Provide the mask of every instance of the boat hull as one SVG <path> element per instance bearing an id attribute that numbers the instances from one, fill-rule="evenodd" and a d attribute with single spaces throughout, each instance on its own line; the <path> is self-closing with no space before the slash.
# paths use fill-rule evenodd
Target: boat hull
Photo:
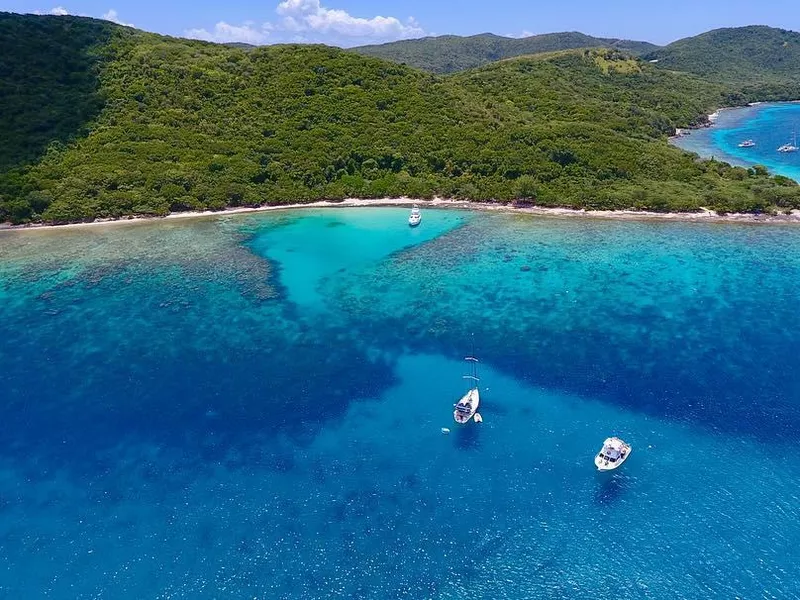
<path id="1" fill-rule="evenodd" d="M 613 463 L 609 462 L 605 465 L 603 460 L 598 456 L 595 457 L 595 464 L 598 470 L 602 472 L 615 470 L 619 468 L 627 459 L 630 454 L 630 450 L 624 457 L 620 459 Z"/>
<path id="2" fill-rule="evenodd" d="M 622 454 L 614 461 L 608 459 L 602 455 L 603 447 L 601 450 L 594 458 L 595 465 L 598 470 L 602 472 L 617 470 L 628 458 L 632 451 L 631 445 L 623 443 L 624 450 L 624 454 Z"/>
<path id="3" fill-rule="evenodd" d="M 414 205 L 409 216 L 408 221 L 410 227 L 415 227 L 420 224 L 421 220 L 421 213 L 417 205 Z"/>
<path id="4" fill-rule="evenodd" d="M 455 406 L 454 413 L 454 421 L 459 424 L 465 424 L 472 420 L 478 410 L 480 402 L 480 396 L 478 388 L 473 388 L 464 395 Z M 459 406 L 469 406 L 469 411 L 459 410 Z"/>

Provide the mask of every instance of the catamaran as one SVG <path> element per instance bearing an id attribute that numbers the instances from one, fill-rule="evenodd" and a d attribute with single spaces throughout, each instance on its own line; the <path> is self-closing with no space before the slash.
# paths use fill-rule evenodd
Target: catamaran
<path id="1" fill-rule="evenodd" d="M 599 471 L 608 471 L 616 469 L 627 459 L 631 452 L 631 446 L 617 437 L 606 438 L 600 451 L 595 457 L 595 465 Z"/>
<path id="2" fill-rule="evenodd" d="M 779 147 L 776 151 L 783 153 L 787 153 L 794 152 L 800 150 L 800 149 L 797 145 L 796 133 L 793 133 L 792 144 L 785 144 Z"/>
<path id="3" fill-rule="evenodd" d="M 478 359 L 472 356 L 469 356 L 464 359 L 471 363 L 471 372 L 463 378 L 471 381 L 473 386 L 466 393 L 454 406 L 454 419 L 456 423 L 465 424 L 472 418 L 477 423 L 482 422 L 482 417 L 477 412 L 480 401 L 480 395 L 478 387 L 479 379 L 477 372 L 477 367 Z"/>
<path id="4" fill-rule="evenodd" d="M 411 212 L 408 220 L 409 226 L 413 227 L 418 226 L 421 220 L 421 216 L 420 209 L 415 205 L 411 208 Z"/>

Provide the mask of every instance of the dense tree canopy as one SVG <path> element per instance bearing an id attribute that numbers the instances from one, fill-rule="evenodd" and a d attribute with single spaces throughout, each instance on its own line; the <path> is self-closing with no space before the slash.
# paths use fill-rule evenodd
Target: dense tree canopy
<path id="1" fill-rule="evenodd" d="M 330 47 L 294 45 L 242 48 L 158 36 L 90 19 L 0 15 L 0 69 L 7 74 L 0 88 L 0 123 L 6 144 L 0 166 L 0 220 L 61 222 L 137 214 L 161 215 L 171 211 L 358 197 L 412 196 L 426 199 L 435 195 L 490 201 L 525 199 L 549 206 L 689 210 L 704 206 L 723 211 L 753 211 L 800 206 L 800 187 L 785 178 L 770 178 L 763 169 L 739 169 L 717 162 L 703 162 L 668 145 L 665 138 L 677 126 L 686 126 L 725 101 L 731 91 L 724 85 L 657 68 L 615 50 L 578 50 L 506 60 L 478 69 L 444 77 Z"/>
<path id="2" fill-rule="evenodd" d="M 502 59 L 526 55 L 573 49 L 596 48 L 600 47 L 623 50 L 633 54 L 642 54 L 656 50 L 658 46 L 645 42 L 593 37 L 577 32 L 563 32 L 538 35 L 522 38 L 511 38 L 488 34 L 483 34 L 466 37 L 451 35 L 397 41 L 384 44 L 357 47 L 352 50 L 362 54 L 401 63 L 435 73 L 446 74 L 477 67 Z"/>
<path id="3" fill-rule="evenodd" d="M 800 33 L 764 26 L 716 29 L 696 36 L 680 40 L 645 55 L 646 60 L 657 60 L 659 67 L 701 75 L 705 78 L 725 83 L 749 86 L 766 83 L 781 84 L 792 83 L 797 84 L 800 71 Z"/>

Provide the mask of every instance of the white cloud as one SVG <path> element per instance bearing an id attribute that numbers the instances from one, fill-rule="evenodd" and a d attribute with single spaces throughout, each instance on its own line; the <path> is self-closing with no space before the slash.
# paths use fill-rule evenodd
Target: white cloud
<path id="1" fill-rule="evenodd" d="M 184 32 L 187 37 L 217 42 L 244 42 L 252 44 L 264 44 L 268 38 L 273 42 L 287 41 L 322 42 L 334 44 L 349 45 L 371 42 L 386 41 L 423 36 L 425 32 L 413 17 L 404 22 L 395 17 L 375 16 L 370 18 L 356 17 L 343 10 L 323 7 L 320 0 L 283 0 L 275 7 L 280 19 L 274 23 L 268 22 L 256 27 L 251 21 L 238 25 L 232 25 L 222 21 L 216 24 L 211 32 L 205 29 L 191 29 Z"/>
<path id="2" fill-rule="evenodd" d="M 376 16 L 371 18 L 355 17 L 343 10 L 324 8 L 319 0 L 284 0 L 277 6 L 277 13 L 283 17 L 282 24 L 287 30 L 294 31 L 311 32 L 351 38 L 366 38 L 395 39 L 420 36 L 424 34 L 423 30 L 412 17 L 405 24 L 395 17 Z"/>
<path id="3" fill-rule="evenodd" d="M 198 39 L 220 43 L 229 42 L 241 42 L 256 45 L 265 43 L 269 34 L 269 28 L 266 24 L 260 28 L 256 27 L 251 23 L 245 23 L 240 26 L 231 25 L 223 21 L 216 24 L 211 32 L 205 29 L 192 29 L 185 31 L 185 36 L 191 38 Z"/>
<path id="4" fill-rule="evenodd" d="M 68 10 L 62 6 L 57 6 L 47 11 L 37 10 L 32 14 L 41 15 L 48 15 L 65 16 L 70 14 Z"/>
<path id="5" fill-rule="evenodd" d="M 121 20 L 116 10 L 112 8 L 99 18 L 106 20 L 125 26 L 134 27 L 133 23 L 126 23 Z M 46 11 L 38 10 L 34 11 L 33 14 L 40 15 L 47 15 L 66 16 L 71 14 L 64 6 L 58 6 Z M 80 13 L 74 16 L 89 17 L 92 16 Z"/>
<path id="6" fill-rule="evenodd" d="M 535 35 L 534 33 L 527 30 L 523 30 L 522 32 L 518 33 L 512 33 L 506 34 L 506 37 L 514 38 L 518 38 L 518 39 L 530 37 Z"/>
<path id="7" fill-rule="evenodd" d="M 116 10 L 115 9 L 111 9 L 104 13 L 101 18 L 105 20 L 111 21 L 118 24 L 130 27 L 134 27 L 133 23 L 128 23 L 124 22 L 120 19 Z"/>

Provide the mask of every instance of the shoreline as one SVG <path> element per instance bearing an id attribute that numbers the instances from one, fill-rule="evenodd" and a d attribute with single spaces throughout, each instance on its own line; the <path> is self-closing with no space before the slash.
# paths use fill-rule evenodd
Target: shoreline
<path id="1" fill-rule="evenodd" d="M 512 200 L 499 203 L 441 198 L 423 199 L 400 197 L 396 198 L 366 199 L 350 198 L 339 201 L 319 201 L 269 206 L 228 208 L 217 210 L 174 212 L 163 216 L 145 215 L 134 215 L 115 218 L 100 218 L 87 222 L 57 224 L 35 223 L 16 225 L 0 222 L 0 232 L 25 230 L 29 231 L 67 229 L 126 223 L 137 223 L 186 218 L 199 218 L 284 210 L 292 210 L 312 208 L 361 207 L 401 207 L 415 204 L 431 207 L 527 214 L 548 217 L 576 217 L 621 220 L 652 220 L 698 222 L 777 223 L 800 223 L 800 210 L 793 210 L 788 214 L 729 213 L 721 215 L 707 208 L 701 208 L 695 212 L 666 212 L 642 211 L 632 209 L 600 210 L 577 209 L 564 207 L 515 206 Z M 686 128 L 677 128 L 675 134 L 666 139 L 671 143 L 695 131 L 715 127 L 721 112 L 746 108 L 766 104 L 800 104 L 800 99 L 780 102 L 751 102 L 746 105 L 721 107 L 708 114 L 704 124 Z"/>
<path id="2" fill-rule="evenodd" d="M 718 108 L 706 116 L 706 123 L 686 128 L 677 128 L 675 134 L 668 138 L 668 143 L 686 152 L 695 154 L 703 160 L 715 160 L 748 169 L 759 165 L 766 168 L 770 176 L 782 176 L 791 179 L 800 184 L 800 173 L 790 165 L 779 162 L 767 157 L 756 158 L 749 154 L 747 156 L 736 153 L 736 149 L 722 147 L 713 142 L 706 130 L 716 129 L 719 125 L 718 121 L 724 113 L 753 109 L 763 106 L 769 107 L 791 105 L 800 105 L 800 99 L 780 101 L 762 101 L 750 102 L 741 106 L 727 106 Z M 696 148 L 693 133 L 704 137 L 705 143 L 700 142 Z"/>
<path id="3" fill-rule="evenodd" d="M 717 108 L 712 112 L 706 115 L 706 122 L 702 124 L 683 128 L 676 128 L 676 133 L 666 139 L 670 141 L 675 140 L 690 135 L 692 131 L 698 131 L 715 127 L 722 112 L 736 110 L 744 109 L 766 104 L 799 104 L 800 100 L 792 100 L 788 101 L 761 101 L 751 102 L 741 106 L 725 106 Z"/>
<path id="4" fill-rule="evenodd" d="M 233 208 L 211 211 L 191 211 L 171 213 L 165 216 L 136 216 L 107 219 L 97 219 L 91 222 L 62 224 L 32 224 L 16 225 L 0 224 L 0 233 L 7 231 L 48 231 L 107 226 L 198 218 L 220 217 L 233 215 L 288 210 L 323 208 L 389 207 L 409 207 L 415 203 L 421 207 L 445 208 L 531 215 L 545 217 L 561 217 L 617 220 L 728 223 L 800 223 L 800 210 L 794 210 L 790 213 L 773 215 L 748 213 L 732 213 L 721 215 L 709 209 L 702 209 L 697 212 L 661 212 L 629 210 L 595 210 L 530 206 L 516 206 L 512 203 L 505 204 L 441 198 L 425 200 L 403 197 L 399 198 L 363 199 L 352 198 L 341 201 L 321 201 L 281 205 Z"/>
<path id="5" fill-rule="evenodd" d="M 688 136 L 694 131 L 699 131 L 705 129 L 713 128 L 716 124 L 721 112 L 726 111 L 750 107 L 760 103 L 748 103 L 748 105 L 736 107 L 721 107 L 706 115 L 706 121 L 702 124 L 680 128 L 676 128 L 674 135 L 668 136 L 667 140 L 670 142 Z"/>
<path id="6" fill-rule="evenodd" d="M 712 113 L 706 116 L 706 123 L 698 126 L 676 130 L 676 133 L 668 138 L 670 144 L 686 152 L 690 152 L 705 160 L 716 160 L 747 169 L 759 165 L 766 168 L 770 176 L 780 176 L 789 178 L 800 184 L 800 170 L 795 165 L 786 163 L 769 156 L 754 156 L 748 153 L 743 154 L 732 146 L 728 147 L 716 143 L 713 138 L 713 134 L 704 130 L 718 129 L 720 120 L 724 114 L 763 107 L 769 108 L 796 105 L 800 105 L 800 100 L 750 102 L 741 106 L 725 106 L 717 109 Z M 695 143 L 695 138 L 692 134 L 700 136 L 700 141 Z M 744 116 L 745 120 L 754 118 L 752 114 Z M 730 123 L 726 123 L 724 127 L 730 127 Z"/>
<path id="7" fill-rule="evenodd" d="M 705 129 L 712 128 L 717 125 L 717 122 L 722 112 L 746 109 L 764 105 L 800 104 L 800 99 L 795 100 L 777 101 L 760 101 L 750 102 L 744 105 L 738 106 L 725 106 L 717 108 L 712 112 L 706 115 L 706 122 L 702 124 L 698 125 L 681 128 L 676 128 L 676 134 L 668 137 L 668 140 L 673 140 L 689 134 L 680 132 L 689 132 Z"/>

